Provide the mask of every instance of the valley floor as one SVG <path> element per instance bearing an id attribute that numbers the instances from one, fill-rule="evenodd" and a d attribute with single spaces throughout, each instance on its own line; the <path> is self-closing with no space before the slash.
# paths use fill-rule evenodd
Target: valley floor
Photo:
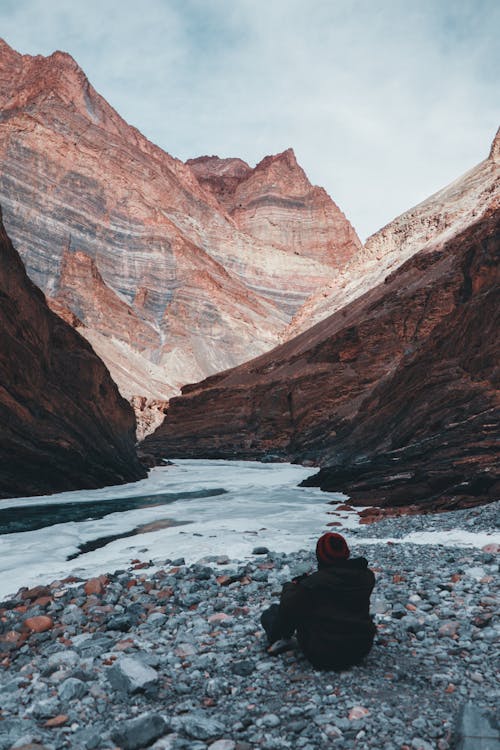
<path id="1" fill-rule="evenodd" d="M 281 585 L 299 570 L 315 565 L 311 551 L 250 553 L 244 560 L 228 560 L 224 550 L 188 566 L 181 560 L 130 563 L 121 570 L 94 580 L 59 581 L 35 590 L 23 589 L 1 604 L 0 750 L 35 742 L 50 750 L 118 747 L 129 750 L 151 745 L 157 750 L 283 750 L 289 748 L 311 750 L 325 746 L 362 750 L 447 750 L 456 746 L 459 709 L 468 701 L 489 719 L 498 703 L 498 630 L 495 626 L 498 561 L 494 551 L 498 540 L 498 504 L 451 514 L 390 519 L 348 533 L 353 555 L 365 555 L 378 576 L 371 604 L 378 630 L 377 641 L 364 664 L 342 673 L 315 672 L 297 650 L 274 658 L 267 655 L 259 620 L 260 612 L 278 597 Z M 456 542 L 457 529 L 482 533 L 493 546 L 490 551 L 471 545 L 472 536 Z M 428 543 L 435 533 L 448 538 L 450 546 Z M 417 544 L 403 540 L 412 532 L 428 534 Z"/>

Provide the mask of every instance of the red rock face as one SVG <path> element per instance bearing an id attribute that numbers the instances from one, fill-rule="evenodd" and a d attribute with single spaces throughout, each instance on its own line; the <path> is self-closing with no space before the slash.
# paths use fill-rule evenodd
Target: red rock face
<path id="1" fill-rule="evenodd" d="M 362 247 L 359 239 L 344 215 L 322 188 L 312 186 L 296 160 L 293 150 L 289 149 L 281 154 L 266 157 L 252 170 L 242 160 L 205 157 L 188 161 L 202 186 L 206 186 L 224 207 L 240 229 L 268 244 L 313 259 L 337 269 L 342 267 Z"/>
<path id="2" fill-rule="evenodd" d="M 106 368 L 86 341 L 64 321 L 49 309 L 41 292 L 27 277 L 22 262 L 10 242 L 0 221 L 0 463 L 0 497 L 51 493 L 71 489 L 90 488 L 136 480 L 147 474 L 136 456 L 134 444 L 135 421 L 131 407 L 120 395 Z"/>
<path id="3" fill-rule="evenodd" d="M 359 249 L 359 241 L 346 219 L 323 191 L 310 185 L 290 152 L 263 161 L 254 171 L 238 159 L 212 161 L 206 180 L 200 172 L 203 159 L 186 165 L 151 144 L 138 131 L 126 124 L 92 87 L 72 57 L 58 51 L 48 58 L 20 55 L 0 41 L 0 195 L 6 225 L 31 277 L 54 302 L 72 312 L 80 322 L 78 328 L 107 364 L 123 395 L 134 400 L 166 401 L 182 385 L 241 362 L 274 346 L 294 313 L 318 286 L 323 286 L 330 273 Z"/>
<path id="4" fill-rule="evenodd" d="M 146 442 L 146 450 L 163 456 L 260 457 L 269 452 L 288 459 L 316 461 L 326 467 L 314 481 L 326 489 L 346 491 L 356 503 L 397 505 L 422 504 L 450 507 L 491 500 L 498 489 L 498 475 L 494 470 L 494 435 L 498 428 L 498 306 L 494 301 L 498 291 L 499 211 L 494 210 L 444 243 L 438 250 L 426 246 L 380 284 L 307 332 L 247 364 L 183 389 L 183 397 L 171 400 L 166 422 Z"/>

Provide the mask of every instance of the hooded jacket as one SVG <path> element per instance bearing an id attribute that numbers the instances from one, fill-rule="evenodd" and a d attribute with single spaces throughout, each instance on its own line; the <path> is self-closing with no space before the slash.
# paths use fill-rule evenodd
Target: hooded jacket
<path id="1" fill-rule="evenodd" d="M 331 565 L 321 566 L 318 571 L 295 582 L 286 583 L 283 587 L 280 602 L 279 617 L 282 630 L 291 634 L 296 630 L 299 642 L 307 658 L 316 668 L 341 669 L 357 663 L 370 651 L 376 630 L 369 612 L 370 597 L 376 579 L 365 558 L 360 558 L 340 560 Z"/>

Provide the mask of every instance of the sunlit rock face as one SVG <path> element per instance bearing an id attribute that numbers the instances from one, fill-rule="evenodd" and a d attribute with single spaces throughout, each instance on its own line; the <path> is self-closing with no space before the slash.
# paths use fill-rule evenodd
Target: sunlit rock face
<path id="1" fill-rule="evenodd" d="M 472 223 L 498 209 L 500 202 L 500 129 L 494 140 L 488 158 L 446 187 L 395 219 L 367 240 L 363 249 L 353 257 L 329 279 L 328 283 L 314 294 L 295 315 L 289 327 L 284 331 L 283 340 L 300 333 L 383 281 L 388 276 L 416 253 L 426 249 L 439 251 L 447 241 Z"/>
<path id="2" fill-rule="evenodd" d="M 70 325 L 49 309 L 42 293 L 28 278 L 20 258 L 10 241 L 0 221 L 0 497 L 41 494 L 73 489 L 93 488 L 140 479 L 146 474 L 135 453 L 135 419 L 130 405 L 120 395 L 105 366 L 86 341 Z"/>
<path id="3" fill-rule="evenodd" d="M 72 57 L 59 51 L 48 57 L 21 55 L 0 41 L 0 199 L 4 207 L 5 224 L 24 261 L 29 275 L 53 301 L 70 310 L 80 320 L 79 329 L 107 364 L 123 395 L 132 400 L 166 401 L 182 385 L 241 362 L 273 347 L 294 313 L 317 288 L 323 285 L 335 269 L 360 249 L 359 241 L 346 219 L 323 191 L 310 185 L 289 151 L 252 170 L 240 160 L 230 160 L 233 198 L 243 205 L 231 208 L 190 167 L 156 147 L 123 120 L 92 87 Z M 248 171 L 249 179 L 246 188 L 238 180 Z M 266 210 L 274 227 L 266 232 Z"/>
<path id="4" fill-rule="evenodd" d="M 497 189 L 490 194 L 485 209 L 483 199 L 486 193 L 478 186 L 478 207 L 466 206 L 462 222 L 456 217 L 455 229 L 435 243 L 426 242 L 383 280 L 307 331 L 249 363 L 184 388 L 182 397 L 171 400 L 166 421 L 146 442 L 147 450 L 158 455 L 197 457 L 261 457 L 271 453 L 284 458 L 318 463 L 325 468 L 317 481 L 326 489 L 347 491 L 356 503 L 398 505 L 420 504 L 440 508 L 492 500 L 499 488 L 494 459 L 494 441 L 498 426 L 498 302 L 499 209 Z M 493 166 L 485 165 L 483 175 L 490 188 Z"/>
<path id="5" fill-rule="evenodd" d="M 323 189 L 311 185 L 304 172 L 297 162 L 293 150 L 289 149 L 281 154 L 266 157 L 252 170 L 240 159 L 219 159 L 215 157 L 202 157 L 188 161 L 201 184 L 209 189 L 224 207 L 240 229 L 268 244 L 293 252 L 296 256 L 309 257 L 335 268 L 342 268 L 355 253 L 361 249 L 361 244 L 354 230 L 344 215 Z"/>

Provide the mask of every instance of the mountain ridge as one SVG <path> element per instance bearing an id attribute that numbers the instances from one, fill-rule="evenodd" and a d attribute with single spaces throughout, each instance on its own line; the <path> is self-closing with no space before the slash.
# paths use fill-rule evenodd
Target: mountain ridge
<path id="1" fill-rule="evenodd" d="M 361 248 L 358 238 L 331 200 L 318 210 L 326 222 L 320 245 L 311 240 L 311 220 L 294 208 L 273 214 L 277 228 L 265 221 L 266 209 L 241 228 L 215 196 L 202 186 L 191 167 L 161 150 L 131 126 L 95 91 L 77 63 L 68 54 L 57 52 L 48 57 L 20 55 L 3 42 L 0 46 L 0 192 L 5 222 L 31 277 L 49 298 L 70 309 L 75 299 L 85 300 L 86 256 L 100 274 L 98 288 L 109 301 L 114 294 L 123 304 L 112 305 L 118 317 L 113 335 L 104 324 L 96 297 L 72 311 L 81 322 L 78 330 L 89 339 L 108 366 L 123 395 L 135 402 L 147 399 L 165 401 L 185 383 L 243 361 L 272 347 L 300 305 L 332 274 L 332 270 Z M 72 290 L 62 281 L 63 261 L 73 254 Z M 294 242 L 276 243 L 276 236 L 282 236 L 291 217 L 294 223 Z M 140 332 L 145 324 L 160 343 L 148 347 L 142 342 Z M 122 366 L 130 348 L 131 379 L 124 378 Z M 284 180 L 277 190 L 294 189 Z M 336 258 L 336 236 L 342 233 Z M 131 390 L 141 383 L 141 391 Z M 327 217 L 336 215 L 337 223 Z"/>

